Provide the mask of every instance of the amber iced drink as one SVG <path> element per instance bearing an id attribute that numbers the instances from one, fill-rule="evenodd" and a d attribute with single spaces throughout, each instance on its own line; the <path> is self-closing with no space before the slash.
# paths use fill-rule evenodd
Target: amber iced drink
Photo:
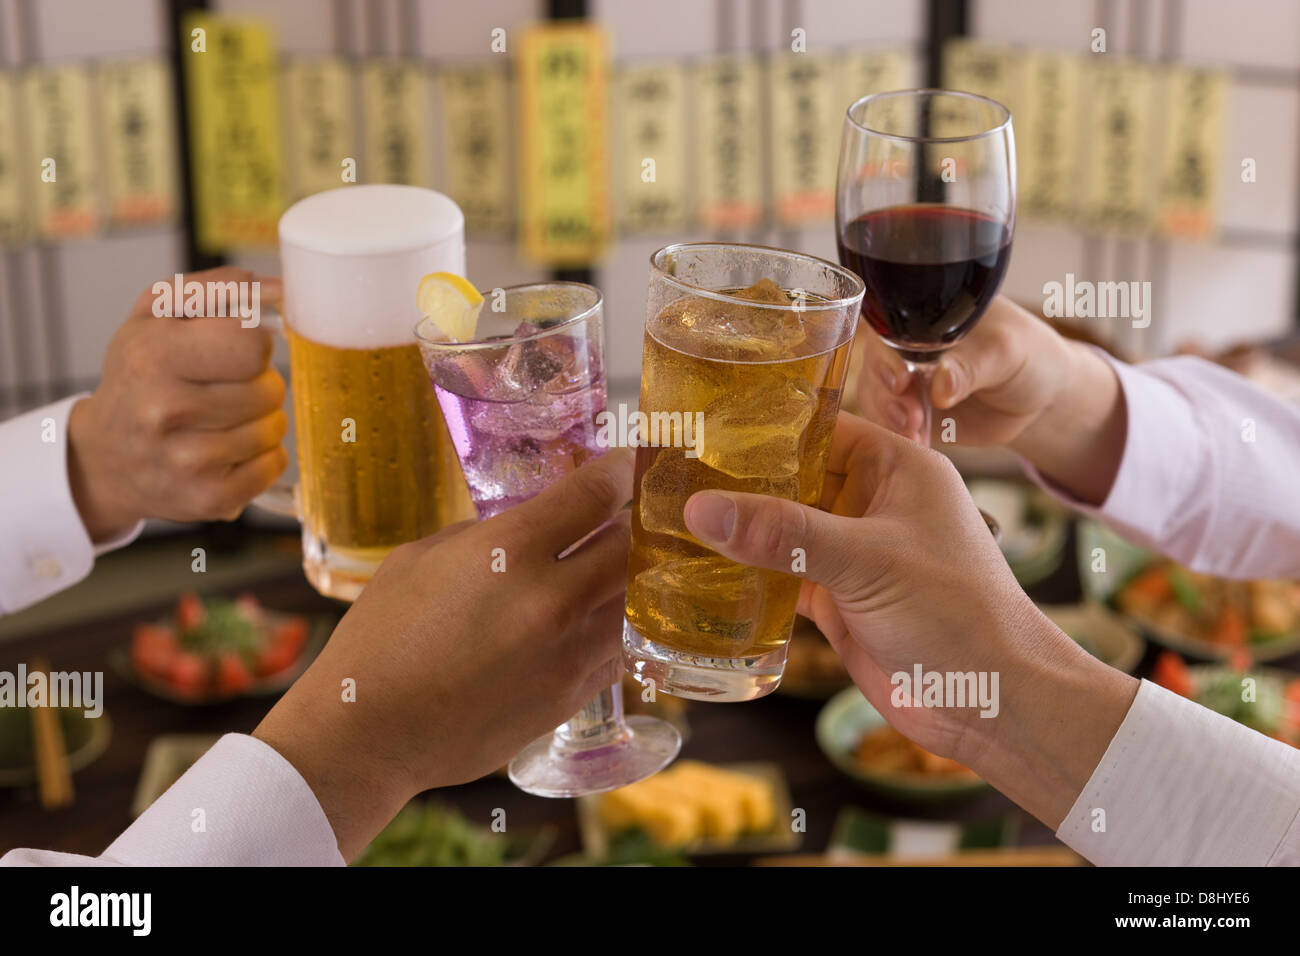
<path id="1" fill-rule="evenodd" d="M 687 243 L 666 247 L 653 255 L 644 344 L 640 410 L 656 425 L 646 437 L 658 443 L 638 448 L 623 650 L 630 671 L 659 690 L 687 698 L 736 702 L 763 696 L 776 688 L 784 667 L 800 584 L 798 576 L 737 565 L 703 545 L 686 530 L 682 509 L 691 494 L 708 489 L 759 493 L 817 504 L 864 286 L 856 275 L 827 261 L 789 251 L 725 243 Z M 676 421 L 697 423 L 697 429 L 672 427 Z"/>

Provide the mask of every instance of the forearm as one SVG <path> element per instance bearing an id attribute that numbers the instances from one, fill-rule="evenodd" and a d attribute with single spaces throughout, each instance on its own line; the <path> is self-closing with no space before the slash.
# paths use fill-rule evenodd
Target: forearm
<path id="1" fill-rule="evenodd" d="M 1042 476 L 1082 503 L 1098 506 L 1105 501 L 1112 487 L 1122 459 L 1127 438 L 1127 416 L 1123 391 L 1115 373 L 1094 350 L 1078 343 L 1068 343 L 1066 367 L 1062 369 L 1063 383 L 1056 398 L 1012 443 L 1011 448 L 1033 465 Z"/>
<path id="2" fill-rule="evenodd" d="M 1132 704 L 1140 682 L 1094 659 L 1034 608 L 1029 609 L 999 660 L 1000 710 L 995 718 L 972 717 L 957 757 L 1000 791 L 1053 829 L 1060 824 L 1089 780 Z"/>
<path id="3" fill-rule="evenodd" d="M 345 861 L 352 861 L 413 795 L 416 789 L 403 786 L 403 776 L 384 760 L 382 749 L 366 736 L 362 703 L 343 701 L 339 684 L 330 690 L 308 673 L 288 692 L 251 734 L 273 748 L 299 772 L 317 799 L 337 838 L 338 849 Z"/>

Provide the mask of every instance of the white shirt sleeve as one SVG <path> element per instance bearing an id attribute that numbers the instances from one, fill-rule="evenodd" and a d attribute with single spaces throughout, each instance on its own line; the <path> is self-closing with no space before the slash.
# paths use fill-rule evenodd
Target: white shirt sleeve
<path id="1" fill-rule="evenodd" d="M 1176 357 L 1130 366 L 1103 354 L 1119 378 L 1127 410 L 1127 437 L 1119 469 L 1108 499 L 1099 508 L 1087 507 L 1054 487 L 1025 462 L 1026 474 L 1072 509 L 1100 518 L 1126 538 L 1203 573 L 1236 579 L 1300 577 L 1300 508 L 1295 504 L 1300 483 L 1300 407 L 1269 394 L 1235 373 L 1198 358 Z"/>
<path id="2" fill-rule="evenodd" d="M 119 537 L 96 546 L 91 542 L 72 496 L 67 467 L 67 423 L 72 406 L 85 395 L 77 395 L 0 423 L 0 459 L 5 460 L 0 472 L 0 600 L 0 614 L 18 611 L 78 582 L 88 574 L 97 555 L 132 542 L 143 528 L 143 522 Z"/>
<path id="3" fill-rule="evenodd" d="M 1145 680 L 1103 758 L 1058 829 L 1057 838 L 1097 865 L 1216 866 L 1300 865 L 1300 750 L 1268 737 Z"/>
<path id="4" fill-rule="evenodd" d="M 0 858 L 0 866 L 280 866 L 344 866 L 333 830 L 311 789 L 293 766 L 272 747 L 250 736 L 226 734 L 97 858 L 18 848 Z"/>

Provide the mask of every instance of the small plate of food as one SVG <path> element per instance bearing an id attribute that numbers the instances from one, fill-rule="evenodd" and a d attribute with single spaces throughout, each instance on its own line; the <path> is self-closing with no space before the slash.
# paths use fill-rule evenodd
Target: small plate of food
<path id="1" fill-rule="evenodd" d="M 305 616 L 264 609 L 253 596 L 203 598 L 189 592 L 180 597 L 173 617 L 135 625 L 130 647 L 114 649 L 109 661 L 122 676 L 155 695 L 180 704 L 214 704 L 241 697 L 274 694 L 286 689 L 306 668 L 327 639 L 334 622 L 325 616 L 312 621 Z"/>
<path id="2" fill-rule="evenodd" d="M 1174 562 L 1156 557 L 1126 542 L 1097 522 L 1085 522 L 1079 529 L 1079 572 L 1084 591 L 1127 617 L 1157 643 L 1193 657 L 1226 661 L 1246 653 L 1253 660 L 1266 661 L 1278 659 L 1300 650 L 1300 582 L 1280 580 L 1231 581 L 1195 573 Z"/>
<path id="3" fill-rule="evenodd" d="M 539 863 L 554 842 L 557 830 L 551 825 L 514 832 L 495 832 L 490 825 L 471 822 L 457 809 L 432 801 L 415 800 L 405 806 L 350 865 L 357 867 L 441 867 L 530 866 Z"/>
<path id="4" fill-rule="evenodd" d="M 892 862 L 917 861 L 959 860 L 962 853 L 997 850 L 1014 846 L 1019 834 L 1019 816 L 1010 814 L 988 820 L 966 821 L 926 820 L 884 816 L 850 806 L 843 808 L 837 817 L 825 855 L 832 861 L 847 862 L 868 858 L 887 859 Z"/>
<path id="5" fill-rule="evenodd" d="M 1245 669 L 1206 664 L 1189 666 L 1175 651 L 1164 651 L 1157 659 L 1151 677 L 1153 682 L 1262 733 L 1295 746 L 1300 746 L 1300 677 L 1290 672 L 1268 667 L 1249 667 Z"/>
<path id="6" fill-rule="evenodd" d="M 133 800 L 131 810 L 133 816 L 138 816 L 169 788 L 220 739 L 220 735 L 206 734 L 165 734 L 154 738 L 147 748 L 141 773 Z"/>
<path id="7" fill-rule="evenodd" d="M 816 722 L 816 738 L 821 749 L 836 767 L 868 789 L 886 796 L 915 802 L 938 803 L 963 800 L 988 792 L 990 786 L 971 770 L 953 760 L 930 753 L 892 728 L 856 687 L 851 687 L 832 698 L 821 711 Z"/>
<path id="8" fill-rule="evenodd" d="M 796 848 L 802 836 L 790 827 L 792 803 L 784 777 L 776 763 L 742 763 L 715 765 L 692 760 L 679 760 L 668 768 L 637 783 L 608 792 L 578 798 L 578 816 L 585 854 L 589 860 L 628 859 L 635 855 L 628 848 L 643 849 L 647 858 L 655 853 L 689 855 L 774 852 Z"/>

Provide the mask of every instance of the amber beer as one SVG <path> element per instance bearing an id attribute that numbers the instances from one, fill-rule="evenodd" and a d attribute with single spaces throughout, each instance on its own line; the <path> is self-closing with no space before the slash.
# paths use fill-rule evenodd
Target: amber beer
<path id="1" fill-rule="evenodd" d="M 738 565 L 704 546 L 685 528 L 683 508 L 690 495 L 706 489 L 752 492 L 817 505 L 863 288 L 856 275 L 822 260 L 786 251 L 721 243 L 693 243 L 667 247 L 653 256 L 639 411 L 702 415 L 702 429 L 694 449 L 661 444 L 638 448 L 624 638 L 625 657 L 633 674 L 654 680 L 658 691 L 700 699 L 731 701 L 761 697 L 776 687 L 783 669 L 800 586 L 799 576 Z"/>
<path id="2" fill-rule="evenodd" d="M 434 271 L 464 272 L 463 216 L 450 198 L 414 186 L 351 186 L 314 195 L 293 206 L 281 220 L 280 231 L 285 283 L 285 323 L 288 336 L 299 470 L 296 507 L 303 524 L 304 568 L 309 579 L 323 594 L 353 600 L 390 549 L 475 514 L 441 411 L 427 380 L 413 331 L 420 318 L 414 292 L 422 275 Z"/>

